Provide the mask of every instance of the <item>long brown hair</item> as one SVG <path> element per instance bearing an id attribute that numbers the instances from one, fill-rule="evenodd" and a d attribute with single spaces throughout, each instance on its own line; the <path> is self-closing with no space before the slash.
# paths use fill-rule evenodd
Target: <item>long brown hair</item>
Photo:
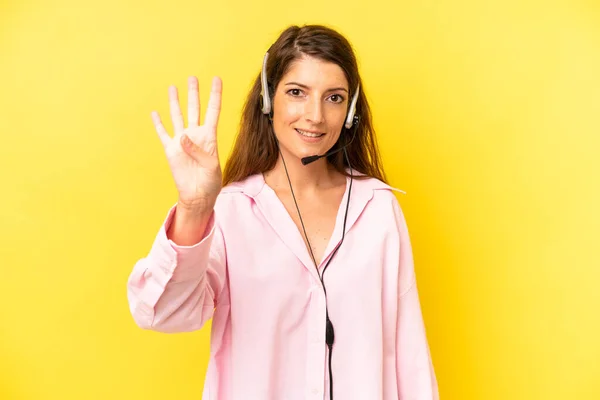
<path id="1" fill-rule="evenodd" d="M 330 28 L 320 25 L 306 25 L 301 27 L 292 25 L 282 32 L 278 39 L 268 50 L 267 74 L 272 102 L 274 90 L 287 71 L 292 62 L 306 55 L 337 64 L 344 72 L 351 91 L 355 91 L 360 83 L 359 95 L 356 107 L 356 114 L 360 119 L 357 127 L 353 127 L 349 130 L 344 128 L 336 145 L 347 143 L 356 129 L 355 136 L 346 150 L 352 168 L 368 177 L 374 177 L 386 183 L 386 179 L 379 153 L 370 110 L 359 73 L 356 58 L 349 42 L 341 34 Z M 223 186 L 240 181 L 254 174 L 266 172 L 274 167 L 279 155 L 279 149 L 268 116 L 262 113 L 261 83 L 260 71 L 244 105 L 238 134 L 231 154 L 225 166 L 223 176 Z M 341 151 L 327 157 L 328 162 L 340 173 L 347 176 L 347 164 L 343 152 Z"/>

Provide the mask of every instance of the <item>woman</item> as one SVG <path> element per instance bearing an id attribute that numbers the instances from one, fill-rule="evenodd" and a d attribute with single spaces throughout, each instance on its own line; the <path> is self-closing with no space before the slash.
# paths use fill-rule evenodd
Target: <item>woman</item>
<path id="1" fill-rule="evenodd" d="M 163 144 L 179 196 L 168 214 L 147 257 L 137 261 L 128 281 L 128 298 L 132 314 L 139 327 L 164 332 L 197 331 L 212 317 L 211 352 L 203 398 L 212 400 L 325 399 L 351 400 L 438 399 L 438 391 L 421 314 L 408 231 L 402 211 L 385 178 L 379 158 L 370 113 L 351 46 L 343 36 L 327 27 L 313 26 L 287 28 L 268 51 L 261 74 L 256 79 L 244 107 L 240 131 L 222 177 L 216 139 L 223 84 L 215 77 L 203 126 L 199 124 L 198 83 L 194 77 L 189 80 L 188 125 L 185 129 L 175 87 L 170 88 L 171 115 L 175 129 L 174 138 L 167 133 L 157 113 L 152 113 L 156 129 Z"/>

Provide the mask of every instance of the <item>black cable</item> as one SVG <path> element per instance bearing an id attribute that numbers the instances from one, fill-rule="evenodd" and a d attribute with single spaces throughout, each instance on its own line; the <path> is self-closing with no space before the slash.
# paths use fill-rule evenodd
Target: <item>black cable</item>
<path id="1" fill-rule="evenodd" d="M 298 205 L 295 196 L 284 158 L 280 148 L 279 148 L 291 192 L 298 214 L 312 259 L 323 287 L 326 305 L 326 343 L 329 353 L 328 366 L 329 374 L 330 400 L 333 400 L 333 387 L 332 364 L 332 354 L 334 339 L 334 328 L 328 314 L 326 288 L 323 279 L 324 273 L 344 240 L 345 234 L 348 211 L 353 179 L 353 174 L 352 169 L 346 149 L 344 146 L 343 150 L 346 161 L 350 170 L 350 183 L 348 191 L 347 202 L 342 231 L 342 237 L 339 244 L 337 245 L 328 261 L 324 267 L 322 274 L 319 274 L 317 265 L 312 248 L 308 238 Z"/>

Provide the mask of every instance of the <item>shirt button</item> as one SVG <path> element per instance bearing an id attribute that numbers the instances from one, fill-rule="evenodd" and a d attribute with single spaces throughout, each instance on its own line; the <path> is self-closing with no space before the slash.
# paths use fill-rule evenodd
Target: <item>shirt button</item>
<path id="1" fill-rule="evenodd" d="M 316 395 L 320 392 L 319 391 L 317 388 L 313 388 L 312 391 L 313 394 Z"/>

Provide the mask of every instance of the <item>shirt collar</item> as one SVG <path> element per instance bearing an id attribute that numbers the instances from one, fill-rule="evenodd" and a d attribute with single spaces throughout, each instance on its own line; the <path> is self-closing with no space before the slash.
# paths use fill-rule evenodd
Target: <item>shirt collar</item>
<path id="1" fill-rule="evenodd" d="M 251 197 L 260 210 L 266 221 L 277 233 L 313 276 L 318 279 L 318 273 L 313 264 L 300 233 L 287 213 L 284 207 L 277 198 L 276 194 L 266 183 L 261 172 L 250 176 L 243 180 L 229 185 L 223 188 L 222 192 L 231 192 L 243 193 L 247 196 Z M 374 195 L 376 190 L 394 190 L 405 193 L 388 185 L 377 179 L 369 177 L 362 179 L 353 179 L 345 233 L 348 233 Z M 327 248 L 324 254 L 324 258 L 321 262 L 326 262 L 341 239 L 343 223 L 345 216 L 346 193 L 337 214 L 335 228 Z M 349 189 L 350 178 L 348 176 L 346 194 Z M 362 175 L 353 169 L 353 176 Z"/>
<path id="2" fill-rule="evenodd" d="M 254 199 L 259 195 L 264 188 L 266 183 L 261 172 L 248 177 L 242 181 L 233 183 L 222 189 L 226 192 L 241 192 Z M 369 177 L 370 178 L 353 179 L 352 193 L 360 193 L 369 197 L 373 194 L 375 190 L 379 190 L 384 189 L 391 190 L 406 194 L 406 192 L 397 188 L 391 186 L 375 178 Z M 352 170 L 354 177 L 363 176 L 365 175 L 355 170 Z"/>

